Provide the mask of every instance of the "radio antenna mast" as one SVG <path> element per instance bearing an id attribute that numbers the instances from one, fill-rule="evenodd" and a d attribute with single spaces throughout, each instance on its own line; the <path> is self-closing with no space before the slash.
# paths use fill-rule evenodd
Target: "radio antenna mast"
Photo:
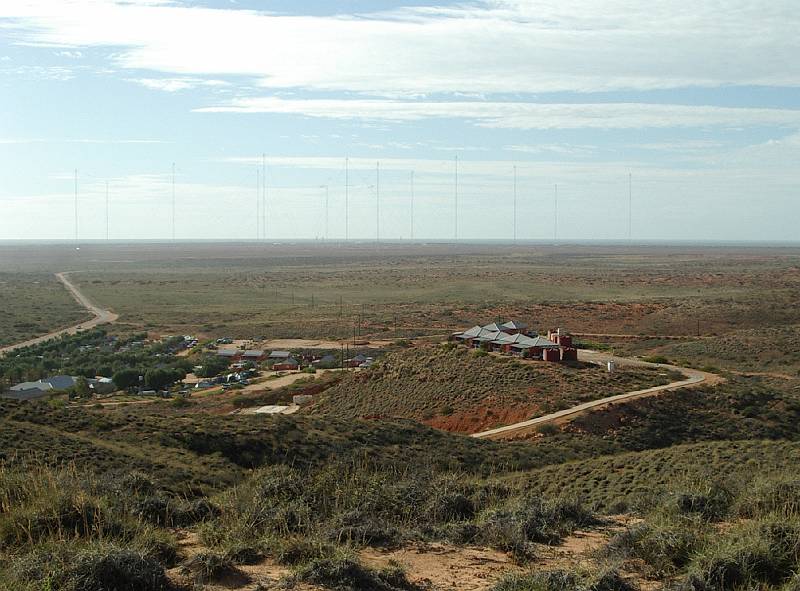
<path id="1" fill-rule="evenodd" d="M 261 171 L 258 167 L 256 170 L 257 175 L 256 196 L 256 204 L 257 208 L 256 223 L 256 239 L 257 241 L 261 238 L 260 231 L 260 212 L 261 190 Z"/>
<path id="2" fill-rule="evenodd" d="M 629 189 L 628 212 L 628 240 L 630 241 L 632 238 L 632 173 L 629 172 Z"/>
<path id="3" fill-rule="evenodd" d="M 514 175 L 513 208 L 513 239 L 516 244 L 517 238 L 517 167 L 515 164 L 513 168 Z"/>
<path id="4" fill-rule="evenodd" d="M 376 164 L 376 240 L 379 244 L 380 240 L 380 164 L 379 160 Z"/>
<path id="5" fill-rule="evenodd" d="M 413 242 L 414 238 L 414 173 L 413 169 L 411 172 L 411 194 L 410 213 L 411 219 L 410 238 Z"/>
<path id="6" fill-rule="evenodd" d="M 558 184 L 555 184 L 555 197 L 554 220 L 554 239 L 558 241 Z"/>
<path id="7" fill-rule="evenodd" d="M 346 158 L 345 161 L 345 241 L 349 240 L 349 158 Z"/>
<path id="8" fill-rule="evenodd" d="M 106 194 L 105 198 L 106 228 L 106 241 L 110 240 L 109 239 L 109 182 L 107 181 L 105 182 Z"/>
<path id="9" fill-rule="evenodd" d="M 175 215 L 176 211 L 175 182 L 175 164 L 173 161 L 172 166 L 172 207 L 171 229 L 172 239 L 174 242 L 176 237 L 175 230 L 175 221 L 176 223 Z"/>
<path id="10" fill-rule="evenodd" d="M 267 234 L 267 184 L 268 180 L 267 173 L 266 157 L 265 153 L 262 153 L 262 189 L 263 195 L 261 212 L 262 214 L 262 239 L 266 240 Z"/>
<path id="11" fill-rule="evenodd" d="M 455 157 L 455 176 L 454 199 L 454 230 L 455 240 L 458 241 L 458 154 Z"/>
<path id="12" fill-rule="evenodd" d="M 78 247 L 78 172 L 76 168 L 74 171 L 74 239 L 76 250 Z"/>

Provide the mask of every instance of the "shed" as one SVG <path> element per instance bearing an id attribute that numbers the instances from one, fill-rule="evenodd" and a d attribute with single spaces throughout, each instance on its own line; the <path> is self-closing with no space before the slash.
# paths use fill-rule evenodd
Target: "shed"
<path id="1" fill-rule="evenodd" d="M 273 369 L 277 371 L 290 371 L 299 369 L 300 363 L 295 359 L 289 356 L 289 358 L 282 360 L 278 362 L 273 365 Z"/>
<path id="2" fill-rule="evenodd" d="M 262 350 L 247 350 L 242 353 L 241 358 L 246 361 L 258 362 L 265 359 L 265 352 Z"/>

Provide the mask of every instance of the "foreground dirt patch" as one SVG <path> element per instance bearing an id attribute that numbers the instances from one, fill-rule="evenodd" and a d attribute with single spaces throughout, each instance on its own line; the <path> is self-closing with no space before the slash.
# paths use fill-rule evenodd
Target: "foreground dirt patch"
<path id="1" fill-rule="evenodd" d="M 362 561 L 367 565 L 377 568 L 387 566 L 390 561 L 395 561 L 406 568 L 410 580 L 414 582 L 429 582 L 436 589 L 455 589 L 467 591 L 480 591 L 489 589 L 507 573 L 522 570 L 514 564 L 507 554 L 489 549 L 473 548 L 461 548 L 443 544 L 427 544 L 386 552 L 370 549 L 361 552 Z"/>

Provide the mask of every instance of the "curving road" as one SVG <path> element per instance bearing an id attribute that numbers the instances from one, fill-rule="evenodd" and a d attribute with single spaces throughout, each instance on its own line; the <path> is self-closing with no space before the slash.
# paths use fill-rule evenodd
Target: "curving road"
<path id="1" fill-rule="evenodd" d="M 725 380 L 720 376 L 694 369 L 651 363 L 635 359 L 618 357 L 595 351 L 585 350 L 579 350 L 579 360 L 604 365 L 609 361 L 613 360 L 618 367 L 633 366 L 659 368 L 679 371 L 685 375 L 686 379 L 667 384 L 608 397 L 588 402 L 550 414 L 513 424 L 478 433 L 472 434 L 471 437 L 483 439 L 508 439 L 530 434 L 536 431 L 541 425 L 549 423 L 565 422 L 583 413 L 634 399 L 656 395 L 665 392 L 701 384 L 712 385 Z"/>
<path id="2" fill-rule="evenodd" d="M 42 343 L 63 335 L 69 335 L 96 327 L 103 324 L 113 323 L 118 319 L 118 315 L 109 310 L 102 309 L 91 302 L 68 278 L 69 272 L 55 273 L 57 278 L 70 293 L 77 302 L 95 317 L 90 320 L 13 345 L 0 348 L 0 357 L 19 349 Z"/>

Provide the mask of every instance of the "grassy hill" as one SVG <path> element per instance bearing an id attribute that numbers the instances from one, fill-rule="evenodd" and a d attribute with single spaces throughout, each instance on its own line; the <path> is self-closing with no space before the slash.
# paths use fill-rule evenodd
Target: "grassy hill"
<path id="1" fill-rule="evenodd" d="M 477 354 L 473 351 L 447 346 L 413 347 L 390 354 L 369 370 L 348 375 L 320 395 L 312 410 L 313 414 L 322 414 L 346 418 L 370 416 L 411 418 L 448 431 L 471 433 L 482 429 L 516 422 L 591 400 L 664 383 L 680 378 L 674 374 L 647 368 L 626 368 L 610 375 L 599 366 L 582 364 L 568 365 L 520 361 L 507 357 Z"/>
<path id="2" fill-rule="evenodd" d="M 757 477 L 792 472 L 800 461 L 800 442 L 780 440 L 742 440 L 738 441 L 717 441 L 678 445 L 666 448 L 624 453 L 548 466 L 513 476 L 511 480 L 546 496 L 564 496 L 580 498 L 602 512 L 625 512 L 646 507 L 656 498 L 679 484 L 707 482 L 723 479 L 734 481 L 746 481 Z"/>

